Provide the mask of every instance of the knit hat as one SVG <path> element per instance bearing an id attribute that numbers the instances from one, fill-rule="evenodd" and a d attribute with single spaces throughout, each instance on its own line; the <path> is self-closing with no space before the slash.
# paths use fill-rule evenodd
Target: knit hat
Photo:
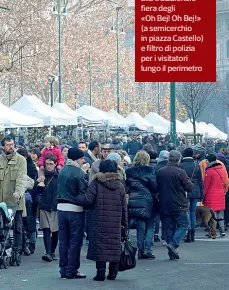
<path id="1" fill-rule="evenodd" d="M 221 153 L 217 153 L 216 156 L 217 160 L 219 160 L 224 163 L 226 163 L 226 159 L 227 160 L 225 156 Z"/>
<path id="2" fill-rule="evenodd" d="M 73 160 L 74 161 L 75 161 L 83 157 L 84 157 L 84 155 L 83 151 L 79 149 L 74 147 L 75 148 L 70 148 L 68 151 L 68 155 L 67 155 L 69 159 Z"/>
<path id="3" fill-rule="evenodd" d="M 124 156 L 124 160 L 129 166 L 131 164 L 131 160 L 129 156 Z"/>
<path id="4" fill-rule="evenodd" d="M 192 149 L 193 149 L 193 153 L 194 155 L 197 154 L 202 154 L 204 152 L 204 148 L 201 144 L 197 144 L 195 145 L 194 145 Z"/>
<path id="5" fill-rule="evenodd" d="M 117 153 L 111 153 L 107 156 L 106 160 L 111 160 L 116 161 L 116 162 L 119 166 L 121 163 L 121 158 L 119 154 Z"/>
<path id="6" fill-rule="evenodd" d="M 193 149 L 191 148 L 186 148 L 183 152 L 183 157 L 193 157 Z"/>
<path id="7" fill-rule="evenodd" d="M 164 150 L 160 152 L 159 157 L 157 160 L 158 164 L 159 163 L 163 161 L 168 160 L 169 156 L 169 152 L 165 150 Z"/>
<path id="8" fill-rule="evenodd" d="M 208 154 L 206 157 L 206 158 L 210 163 L 216 161 L 216 155 L 214 154 Z"/>

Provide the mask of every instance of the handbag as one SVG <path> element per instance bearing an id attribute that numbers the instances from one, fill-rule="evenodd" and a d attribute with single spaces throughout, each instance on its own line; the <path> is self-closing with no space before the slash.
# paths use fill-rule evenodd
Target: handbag
<path id="1" fill-rule="evenodd" d="M 53 180 L 54 176 L 52 176 L 46 185 L 43 192 L 42 193 L 39 199 L 38 203 L 36 216 L 39 218 L 40 216 L 40 205 L 39 204 L 43 194 L 45 193 L 48 187 L 52 180 Z"/>
<path id="2" fill-rule="evenodd" d="M 135 268 L 136 264 L 136 260 L 135 255 L 136 257 L 137 248 L 133 247 L 128 237 L 124 242 L 124 245 L 122 251 L 120 259 L 118 271 L 121 272 Z"/>

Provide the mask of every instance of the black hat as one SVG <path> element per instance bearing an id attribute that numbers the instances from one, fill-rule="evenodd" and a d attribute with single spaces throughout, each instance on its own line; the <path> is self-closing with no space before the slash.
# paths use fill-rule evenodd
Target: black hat
<path id="1" fill-rule="evenodd" d="M 207 157 L 206 158 L 210 163 L 216 161 L 217 159 L 215 154 L 209 154 L 205 156 Z"/>
<path id="2" fill-rule="evenodd" d="M 193 157 L 193 153 L 194 155 L 193 150 L 192 148 L 187 148 L 185 149 L 184 149 L 183 153 L 183 157 Z"/>
<path id="3" fill-rule="evenodd" d="M 68 151 L 68 158 L 74 161 L 75 161 L 83 157 L 84 157 L 84 155 L 83 151 L 77 148 L 70 148 Z"/>

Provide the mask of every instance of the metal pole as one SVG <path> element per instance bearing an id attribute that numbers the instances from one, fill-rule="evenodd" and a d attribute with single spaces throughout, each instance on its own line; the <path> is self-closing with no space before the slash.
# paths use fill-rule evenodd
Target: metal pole
<path id="1" fill-rule="evenodd" d="M 51 103 L 51 107 L 53 107 L 54 103 L 54 82 L 52 79 L 50 82 L 50 93 Z"/>
<path id="2" fill-rule="evenodd" d="M 172 143 L 176 144 L 176 91 L 175 82 L 171 82 L 170 85 L 170 113 L 171 131 L 171 139 Z"/>
<path id="3" fill-rule="evenodd" d="M 63 102 L 62 101 L 62 74 L 61 51 L 62 34 L 61 19 L 61 0 L 58 0 L 58 85 L 59 103 Z"/>
<path id="4" fill-rule="evenodd" d="M 9 82 L 9 93 L 8 98 L 9 96 L 8 102 L 9 108 L 11 105 L 11 85 Z"/>
<path id="5" fill-rule="evenodd" d="M 121 8 L 122 7 L 117 7 L 116 10 L 116 16 L 117 14 L 116 21 L 116 43 L 117 47 L 116 49 L 117 65 L 117 112 L 120 113 L 120 95 L 119 80 L 119 76 L 120 78 L 119 73 L 120 75 L 119 70 L 119 12 Z"/>
<path id="6" fill-rule="evenodd" d="M 158 94 L 158 115 L 162 114 L 161 113 L 161 106 L 160 91 L 160 82 L 158 82 L 158 86 L 157 90 Z"/>
<path id="7" fill-rule="evenodd" d="M 90 104 L 89 102 L 90 106 L 92 106 L 92 78 L 91 63 L 91 56 L 89 52 L 89 90 Z"/>

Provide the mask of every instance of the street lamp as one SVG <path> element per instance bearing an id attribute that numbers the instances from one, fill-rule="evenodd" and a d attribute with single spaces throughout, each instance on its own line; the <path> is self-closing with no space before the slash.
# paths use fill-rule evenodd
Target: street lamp
<path id="1" fill-rule="evenodd" d="M 91 56 L 89 51 L 88 60 L 88 65 L 89 81 L 89 105 L 92 106 L 92 73 L 91 60 Z M 76 71 L 81 72 L 81 70 L 79 64 L 80 60 L 84 58 L 82 56 L 78 61 L 76 67 Z"/>
<path id="2" fill-rule="evenodd" d="M 170 113 L 171 131 L 171 139 L 172 143 L 176 144 L 176 89 L 175 82 L 170 82 Z"/>
<path id="3" fill-rule="evenodd" d="M 50 85 L 50 99 L 51 107 L 53 107 L 54 103 L 54 82 L 58 80 L 58 77 L 54 75 L 49 74 L 51 75 L 48 76 L 48 80 Z"/>
<path id="4" fill-rule="evenodd" d="M 62 41 L 62 16 L 67 16 L 67 5 L 68 1 L 67 0 L 63 0 L 63 2 L 62 4 L 62 0 L 54 0 L 53 3 L 53 14 L 57 15 L 58 19 L 58 87 L 59 103 L 63 102 L 62 101 L 62 45 L 61 47 Z"/>
<path id="5" fill-rule="evenodd" d="M 122 26 L 121 31 L 120 33 L 119 22 L 119 13 L 122 8 L 123 7 L 117 7 L 116 10 L 116 30 L 114 30 L 114 24 L 112 27 L 112 32 L 116 32 L 116 55 L 117 71 L 117 75 L 116 79 L 117 85 L 117 112 L 120 113 L 120 79 L 119 62 L 119 41 L 120 35 L 125 35 L 125 32 L 123 26 L 123 20 L 122 22 Z"/>

